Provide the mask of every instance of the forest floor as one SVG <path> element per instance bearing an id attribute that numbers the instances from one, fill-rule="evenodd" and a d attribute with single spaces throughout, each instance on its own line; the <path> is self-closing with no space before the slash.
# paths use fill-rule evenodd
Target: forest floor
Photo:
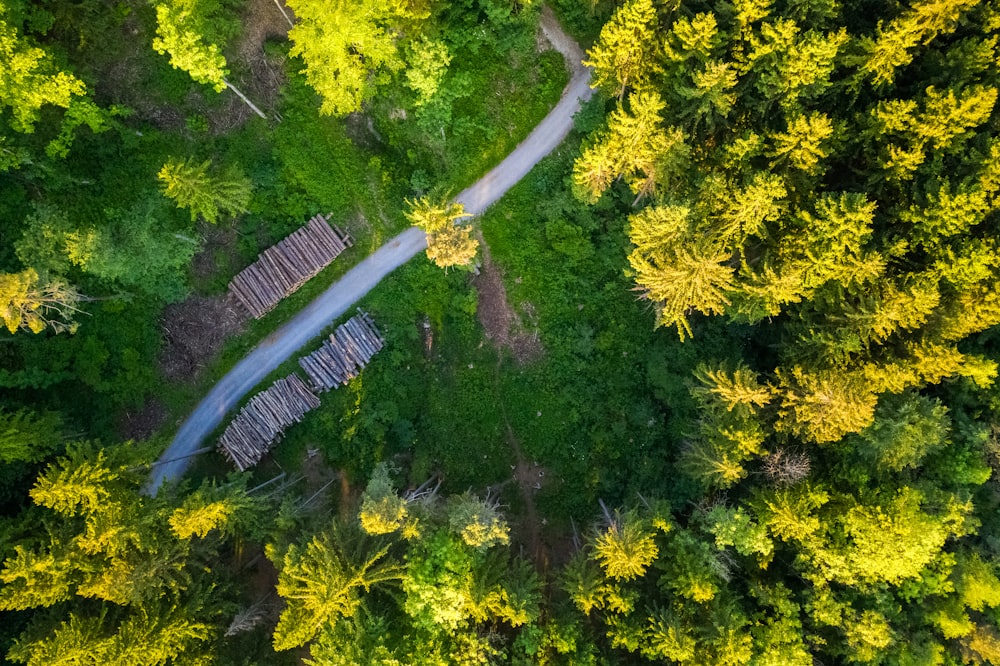
<path id="1" fill-rule="evenodd" d="M 410 228 L 389 241 L 358 264 L 284 325 L 269 336 L 230 370 L 211 390 L 182 425 L 171 444 L 161 455 L 160 461 L 171 461 L 155 465 L 149 488 L 153 492 L 165 481 L 174 480 L 184 473 L 191 462 L 189 455 L 223 420 L 228 412 L 265 377 L 372 289 L 388 274 L 420 252 L 426 245 L 425 235 L 419 229 Z M 557 147 L 572 129 L 574 115 L 592 94 L 589 71 L 577 64 L 572 76 L 556 106 L 500 164 L 456 197 L 472 215 L 478 215 L 499 199 L 540 161 Z M 583 53 L 561 29 L 551 12 L 543 12 L 542 29 L 549 41 L 558 49 L 574 47 L 562 54 L 569 60 Z"/>
<path id="2" fill-rule="evenodd" d="M 503 352 L 507 349 L 518 365 L 525 365 L 539 359 L 545 353 L 536 328 L 529 331 L 524 330 L 521 318 L 510 306 L 500 267 L 493 261 L 490 251 L 481 233 L 477 233 L 482 255 L 482 264 L 479 274 L 471 280 L 478 293 L 476 313 L 484 332 L 484 336 L 496 350 L 498 357 L 498 365 L 503 362 Z M 531 557 L 541 571 L 546 570 L 550 557 L 541 536 L 541 524 L 534 500 L 534 495 L 545 486 L 546 470 L 534 462 L 529 463 L 506 414 L 506 409 L 500 397 L 506 439 L 517 461 L 512 470 L 512 480 L 516 483 L 524 503 L 524 512 L 519 523 L 522 541 L 527 547 Z"/>
<path id="3" fill-rule="evenodd" d="M 483 257 L 480 273 L 471 281 L 478 292 L 477 316 L 482 326 L 487 340 L 502 354 L 504 349 L 509 350 L 517 365 L 525 365 L 541 358 L 544 352 L 537 327 L 525 325 L 521 317 L 509 304 L 501 270 L 493 260 L 488 246 L 479 233 L 479 239 Z M 520 309 L 529 316 L 533 309 L 530 303 L 523 303 Z"/>

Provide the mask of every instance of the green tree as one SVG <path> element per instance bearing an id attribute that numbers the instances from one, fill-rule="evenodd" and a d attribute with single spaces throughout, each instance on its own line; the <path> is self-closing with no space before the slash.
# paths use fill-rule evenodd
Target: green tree
<path id="1" fill-rule="evenodd" d="M 174 159 L 169 160 L 161 169 L 158 175 L 163 193 L 179 207 L 188 209 L 194 222 L 199 216 L 213 224 L 218 221 L 220 213 L 234 215 L 247 211 L 251 195 L 251 183 L 239 168 L 230 168 L 218 174 L 211 174 L 211 159 L 197 165 L 191 157 L 182 161 Z"/>
<path id="2" fill-rule="evenodd" d="M 449 526 L 453 532 L 459 535 L 464 543 L 470 547 L 483 550 L 509 542 L 509 528 L 500 513 L 495 500 L 482 500 L 468 492 L 449 499 L 448 514 Z"/>
<path id="3" fill-rule="evenodd" d="M 349 621 L 354 617 L 363 602 L 362 594 L 377 586 L 400 579 L 403 570 L 388 554 L 388 547 L 369 547 L 363 538 L 343 528 L 333 533 L 316 536 L 304 547 L 292 545 L 280 559 L 272 547 L 269 554 L 279 568 L 277 591 L 288 603 L 274 631 L 273 643 L 276 650 L 287 650 L 303 645 L 317 636 L 324 626 L 332 625 L 343 619 Z"/>
<path id="4" fill-rule="evenodd" d="M 31 462 L 40 461 L 52 453 L 62 444 L 64 439 L 62 418 L 57 412 L 37 411 L 26 409 L 12 410 L 0 408 L 0 461 L 7 463 L 18 461 Z"/>
<path id="5" fill-rule="evenodd" d="M 148 453 L 127 443 L 105 450 L 91 444 L 74 444 L 40 476 L 30 493 L 41 520 L 28 534 L 18 536 L 0 571 L 0 608 L 10 610 L 50 609 L 36 614 L 7 655 L 12 661 L 38 665 L 55 663 L 166 664 L 183 660 L 197 662 L 211 652 L 212 624 L 220 609 L 229 603 L 219 586 L 226 567 L 207 567 L 205 563 L 220 560 L 221 540 L 177 539 L 170 525 L 178 510 L 189 512 L 191 502 L 180 508 L 163 493 L 157 499 L 139 495 Z M 210 490 L 198 490 L 192 502 Z"/>
<path id="6" fill-rule="evenodd" d="M 7 21 L 7 17 L 0 9 L 0 60 L 5 63 L 0 75 L 0 109 L 10 109 L 10 127 L 18 132 L 31 133 L 40 119 L 42 110 L 47 106 L 56 106 L 66 110 L 67 136 L 57 143 L 53 143 L 53 151 L 60 154 L 71 139 L 67 133 L 85 120 L 95 132 L 105 128 L 104 119 L 87 96 L 87 89 L 85 83 L 69 72 L 60 70 L 57 66 L 53 56 L 19 33 L 16 27 Z M 0 165 L 7 160 L 0 159 Z M 71 110 L 75 116 L 70 117 Z"/>
<path id="7" fill-rule="evenodd" d="M 655 36 L 658 30 L 656 11 L 652 0 L 631 0 L 618 8 L 610 20 L 602 29 L 599 40 L 588 52 L 588 59 L 583 63 L 594 70 L 594 85 L 621 99 L 629 88 L 640 90 L 645 88 L 657 69 L 654 53 Z"/>
<path id="8" fill-rule="evenodd" d="M 606 575 L 617 580 L 630 580 L 642 576 L 648 567 L 657 557 L 658 549 L 654 539 L 655 532 L 635 516 L 627 515 L 623 517 L 617 516 L 611 520 L 604 531 L 593 541 L 594 552 L 592 557 L 599 562 Z"/>
<path id="9" fill-rule="evenodd" d="M 451 55 L 446 43 L 440 40 L 431 39 L 425 35 L 421 35 L 407 46 L 407 59 L 408 67 L 404 70 L 407 86 L 417 94 L 415 104 L 418 108 L 424 106 L 430 102 L 437 92 L 446 73 L 451 60 Z"/>

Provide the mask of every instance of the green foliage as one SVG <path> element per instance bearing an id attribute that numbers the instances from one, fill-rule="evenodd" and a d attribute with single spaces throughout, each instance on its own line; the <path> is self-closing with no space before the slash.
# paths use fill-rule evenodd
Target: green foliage
<path id="1" fill-rule="evenodd" d="M 595 70 L 594 83 L 620 99 L 629 88 L 641 90 L 647 86 L 656 70 L 650 67 L 654 37 L 659 27 L 656 15 L 656 9 L 652 0 L 632 0 L 619 7 L 602 29 L 598 42 L 588 53 L 589 59 L 583 63 Z"/>
<path id="2" fill-rule="evenodd" d="M 72 74 L 58 68 L 52 55 L 41 48 L 32 44 L 30 40 L 21 35 L 15 26 L 8 23 L 4 14 L 0 13 L 0 56 L 6 65 L 0 75 L 0 107 L 11 111 L 11 128 L 18 132 L 31 133 L 40 118 L 42 107 L 52 105 L 67 109 L 87 92 L 85 83 Z"/>
<path id="3" fill-rule="evenodd" d="M 470 266 L 474 260 L 478 250 L 478 240 L 471 238 L 471 227 L 458 225 L 457 221 L 471 215 L 464 212 L 463 204 L 453 202 L 433 201 L 426 196 L 413 201 L 407 201 L 410 210 L 404 214 L 414 225 L 427 233 L 427 257 L 441 268 L 460 267 Z"/>
<path id="4" fill-rule="evenodd" d="M 172 159 L 165 164 L 158 174 L 163 193 L 180 207 L 190 210 L 192 222 L 201 217 L 213 224 L 217 222 L 220 212 L 233 215 L 247 211 L 251 195 L 251 184 L 239 168 L 231 168 L 216 176 L 210 175 L 211 159 L 198 165 L 190 158 L 182 161 Z"/>
<path id="5" fill-rule="evenodd" d="M 415 104 L 418 108 L 427 105 L 436 95 L 451 61 L 451 55 L 445 42 L 431 39 L 422 34 L 418 39 L 410 43 L 407 50 L 407 67 L 404 71 L 407 85 L 417 94 Z"/>
<path id="6" fill-rule="evenodd" d="M 212 531 L 217 529 L 225 533 L 235 533 L 234 524 L 239 513 L 246 510 L 252 505 L 252 501 L 241 487 L 237 485 L 228 489 L 203 486 L 186 497 L 181 505 L 170 514 L 168 521 L 172 532 L 180 540 L 190 539 L 194 536 L 204 538 Z"/>
<path id="7" fill-rule="evenodd" d="M 32 642 L 17 642 L 8 654 L 10 660 L 35 666 L 60 663 L 125 665 L 134 664 L 138 660 L 153 665 L 174 664 L 178 658 L 191 658 L 192 649 L 210 636 L 211 627 L 209 623 L 192 621 L 181 608 L 166 608 L 131 617 L 114 629 L 104 614 L 98 617 L 83 617 L 73 614 L 57 628 L 50 638 Z"/>
<path id="8" fill-rule="evenodd" d="M 497 545 L 509 544 L 509 528 L 494 503 L 479 499 L 468 492 L 450 499 L 448 511 L 449 526 L 453 533 L 458 534 L 466 545 L 474 549 L 485 550 Z"/>
<path id="9" fill-rule="evenodd" d="M 145 466 L 135 466 L 149 454 L 126 443 L 105 451 L 92 445 L 70 445 L 66 456 L 47 468 L 30 493 L 36 505 L 47 509 L 42 527 L 22 537 L 5 559 L 0 576 L 0 608 L 21 610 L 52 607 L 48 613 L 37 613 L 6 656 L 15 662 L 33 664 L 106 662 L 113 664 L 197 662 L 205 657 L 218 611 L 228 603 L 224 595 L 209 599 L 210 592 L 219 586 L 225 567 L 215 574 L 203 563 L 220 557 L 220 542 L 177 540 L 172 529 L 178 512 L 187 512 L 208 490 L 199 490 L 182 508 L 163 498 L 154 499 L 138 495 Z"/>
<path id="10" fill-rule="evenodd" d="M 654 539 L 654 531 L 635 516 L 626 516 L 612 520 L 605 530 L 595 539 L 593 558 L 598 561 L 607 576 L 616 580 L 631 580 L 642 576 L 648 567 L 656 558 L 659 552 Z"/>
<path id="11" fill-rule="evenodd" d="M 359 517 L 362 529 L 369 535 L 379 535 L 392 533 L 402 528 L 409 515 L 405 500 L 397 495 L 390 478 L 388 466 L 384 463 L 380 463 L 375 469 L 362 497 L 362 502 Z"/>
<path id="12" fill-rule="evenodd" d="M 63 425 L 61 416 L 55 412 L 37 412 L 25 409 L 10 411 L 0 408 L 0 461 L 7 463 L 18 461 L 37 462 L 42 460 L 57 449 L 63 441 Z"/>

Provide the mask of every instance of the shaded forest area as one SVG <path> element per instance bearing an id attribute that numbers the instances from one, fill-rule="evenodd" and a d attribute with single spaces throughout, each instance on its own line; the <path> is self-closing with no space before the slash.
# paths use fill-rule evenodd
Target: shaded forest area
<path id="1" fill-rule="evenodd" d="M 407 205 L 428 206 L 478 178 L 516 145 L 555 102 L 568 75 L 538 32 L 539 4 L 506 0 L 294 2 L 26 3 L 0 4 L 0 147 L 0 336 L 1 640 L 8 662 L 35 664 L 605 664 L 1000 664 L 997 407 L 1000 149 L 997 107 L 1000 5 L 974 0 L 859 1 L 803 0 L 555 2 L 554 10 L 585 47 L 599 95 L 579 113 L 572 136 L 474 225 L 482 266 L 478 277 L 418 258 L 382 282 L 360 305 L 380 326 L 386 345 L 359 377 L 328 395 L 252 473 L 233 474 L 217 454 L 204 455 L 184 482 L 148 498 L 139 491 L 180 418 L 232 363 L 361 257 L 408 224 Z M 329 212 L 356 242 L 337 261 L 260 321 L 238 320 L 187 370 L 170 373 L 171 336 L 192 323 L 193 304 L 221 313 L 226 285 L 256 254 L 316 214 Z M 140 410 L 161 415 L 140 434 L 125 416 Z"/>

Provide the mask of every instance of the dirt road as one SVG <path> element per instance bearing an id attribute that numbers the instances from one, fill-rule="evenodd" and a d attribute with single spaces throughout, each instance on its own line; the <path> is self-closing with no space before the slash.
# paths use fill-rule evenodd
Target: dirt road
<path id="1" fill-rule="evenodd" d="M 389 241 L 348 272 L 283 326 L 265 339 L 214 386 L 181 426 L 172 442 L 153 467 L 148 489 L 153 494 L 163 483 L 176 480 L 186 471 L 192 459 L 191 454 L 199 448 L 206 437 L 220 425 L 228 412 L 265 377 L 363 297 L 389 273 L 426 248 L 426 239 L 422 230 L 410 228 Z M 564 33 L 548 7 L 543 10 L 542 29 L 550 43 L 563 54 L 569 64 L 572 77 L 556 106 L 515 150 L 496 167 L 456 197 L 456 201 L 463 203 L 467 212 L 477 216 L 501 197 L 564 139 L 572 127 L 573 117 L 582 102 L 591 97 L 590 72 L 580 64 L 583 55 L 578 45 Z"/>

